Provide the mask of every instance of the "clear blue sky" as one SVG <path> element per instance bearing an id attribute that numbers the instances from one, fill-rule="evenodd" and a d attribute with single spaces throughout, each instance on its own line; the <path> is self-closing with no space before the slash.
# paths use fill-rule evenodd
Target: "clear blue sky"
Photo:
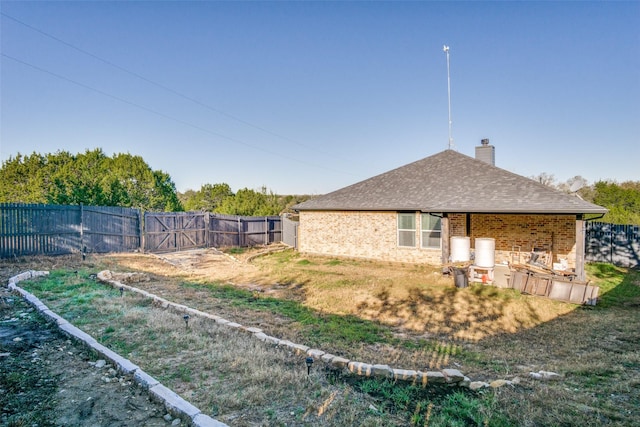
<path id="1" fill-rule="evenodd" d="M 443 45 L 450 45 L 453 138 L 456 151 L 472 156 L 481 139 L 488 138 L 496 148 L 496 165 L 520 175 L 553 174 L 559 182 L 580 174 L 591 183 L 598 180 L 640 180 L 640 2 L 170 2 L 166 1 L 70 2 L 1 2 L 1 61 L 0 160 L 22 153 L 80 152 L 100 147 L 109 155 L 123 151 L 142 156 L 152 168 L 169 172 L 179 190 L 199 189 L 202 184 L 226 182 L 235 190 L 265 186 L 279 194 L 323 194 L 436 153 L 448 147 L 447 72 Z"/>

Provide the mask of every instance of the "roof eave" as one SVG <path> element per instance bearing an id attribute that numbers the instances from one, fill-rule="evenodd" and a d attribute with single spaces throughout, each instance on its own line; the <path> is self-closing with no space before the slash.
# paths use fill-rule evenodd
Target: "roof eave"
<path id="1" fill-rule="evenodd" d="M 487 209 L 471 209 L 449 208 L 445 209 L 439 208 L 419 208 L 413 207 L 397 208 L 379 207 L 375 208 L 345 207 L 301 208 L 303 209 L 293 207 L 295 211 L 365 211 L 369 212 L 378 211 L 388 211 L 392 212 L 411 211 L 447 213 L 507 214 L 563 214 L 567 215 L 590 214 L 605 214 L 609 211 L 603 208 L 599 209 L 574 209 L 570 210 L 564 209 L 533 209 L 529 210 L 523 209 L 509 209 L 505 210 Z"/>

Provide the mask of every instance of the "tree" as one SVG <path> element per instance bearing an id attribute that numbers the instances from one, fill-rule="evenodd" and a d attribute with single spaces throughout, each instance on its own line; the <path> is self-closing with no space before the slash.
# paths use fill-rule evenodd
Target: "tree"
<path id="1" fill-rule="evenodd" d="M 584 200 L 607 208 L 609 211 L 600 221 L 618 224 L 636 224 L 640 225 L 640 181 L 629 181 L 618 183 L 611 181 L 601 181 L 597 182 L 593 185 L 588 185 L 588 181 L 584 178 L 580 176 L 576 176 L 567 180 L 566 182 L 555 184 L 555 179 L 553 175 L 545 173 L 538 174 L 540 175 L 529 177 L 545 185 L 552 187 L 570 194 L 575 194 Z"/>
<path id="2" fill-rule="evenodd" d="M 609 211 L 601 221 L 620 224 L 636 224 L 640 225 L 640 182 L 632 181 L 624 182 L 620 184 L 614 182 L 600 181 L 594 185 L 594 195 L 593 202 L 599 205 L 606 207 Z"/>
<path id="3" fill-rule="evenodd" d="M 262 216 L 277 215 L 288 210 L 291 206 L 309 199 L 308 195 L 288 195 L 280 196 L 275 194 L 264 186 L 258 191 L 245 188 L 234 194 L 228 184 L 224 183 L 217 184 L 203 184 L 199 191 L 190 190 L 177 194 L 186 211 L 204 211 L 247 216 Z"/>
<path id="4" fill-rule="evenodd" d="M 111 157 L 106 156 L 100 148 L 73 155 L 65 151 L 43 155 L 35 153 L 29 156 L 18 155 L 14 158 L 9 158 L 0 169 L 0 202 L 44 203 L 55 204 L 81 204 L 92 205 L 134 207 L 146 210 L 159 210 L 172 211 L 181 210 L 181 204 L 177 197 L 175 186 L 169 175 L 161 171 L 153 171 L 141 157 L 128 154 L 118 154 Z"/>
<path id="5" fill-rule="evenodd" d="M 185 194 L 183 201 L 184 208 L 188 211 L 205 211 L 214 212 L 223 202 L 226 198 L 235 196 L 234 195 L 229 185 L 225 183 L 221 183 L 219 184 L 206 184 L 202 185 L 199 191 L 188 190 Z"/>
<path id="6" fill-rule="evenodd" d="M 46 188 L 45 176 L 42 172 L 46 165 L 46 158 L 38 154 L 34 153 L 30 156 L 24 156 L 19 153 L 15 158 L 11 157 L 5 161 L 0 169 L 0 202 L 42 203 L 46 202 Z"/>
<path id="7" fill-rule="evenodd" d="M 548 174 L 543 172 L 538 175 L 534 176 L 530 176 L 530 178 L 544 185 L 555 188 L 555 178 L 553 174 Z"/>
<path id="8" fill-rule="evenodd" d="M 557 184 L 556 187 L 559 190 L 569 194 L 576 194 L 582 199 L 586 201 L 593 202 L 594 192 L 594 188 L 588 184 L 588 180 L 579 175 L 570 178 L 565 182 Z"/>
<path id="9" fill-rule="evenodd" d="M 309 195 L 287 195 L 283 196 L 279 196 L 278 200 L 281 208 L 279 212 L 287 212 L 292 213 L 291 207 L 295 205 L 303 202 L 310 199 L 312 197 Z"/>
<path id="10" fill-rule="evenodd" d="M 175 184 L 167 173 L 160 171 L 154 171 L 153 173 L 155 181 L 155 185 L 152 190 L 152 197 L 150 206 L 152 206 L 154 210 L 162 209 L 168 212 L 180 211 L 183 210 L 177 195 Z"/>
<path id="11" fill-rule="evenodd" d="M 231 215 L 254 216 L 260 216 L 279 215 L 281 211 L 277 196 L 272 192 L 267 192 L 266 187 L 262 187 L 260 192 L 246 188 L 239 190 L 233 197 L 229 197 L 225 199 L 216 211 L 222 213 Z"/>

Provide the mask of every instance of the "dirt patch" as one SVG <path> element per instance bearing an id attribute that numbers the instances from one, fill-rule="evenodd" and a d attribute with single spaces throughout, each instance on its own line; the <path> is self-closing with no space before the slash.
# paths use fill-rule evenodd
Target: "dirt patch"
<path id="1" fill-rule="evenodd" d="M 59 332 L 56 327 L 45 322 L 33 308 L 29 306 L 18 296 L 9 293 L 3 286 L 0 290 L 0 409 L 0 426 L 129 426 L 133 425 L 164 426 L 171 424 L 164 418 L 166 411 L 163 405 L 150 401 L 147 392 L 135 384 L 130 377 L 120 375 L 109 364 L 97 363 L 94 355 L 81 345 L 70 340 Z"/>
<path id="2" fill-rule="evenodd" d="M 257 279 L 260 273 L 260 269 L 250 263 L 252 258 L 258 256 L 262 252 L 254 250 L 244 253 L 230 255 L 212 248 L 187 251 L 163 254 L 152 255 L 152 257 L 162 260 L 167 264 L 176 268 L 182 274 L 186 274 L 197 277 L 206 278 L 207 280 L 240 283 L 249 283 Z M 265 248 L 264 253 L 269 253 Z M 153 269 L 157 269 L 156 265 Z"/>

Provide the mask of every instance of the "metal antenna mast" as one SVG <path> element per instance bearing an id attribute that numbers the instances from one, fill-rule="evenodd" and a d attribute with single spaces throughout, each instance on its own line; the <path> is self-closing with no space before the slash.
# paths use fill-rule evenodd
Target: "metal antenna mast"
<path id="1" fill-rule="evenodd" d="M 452 133 L 451 107 L 451 102 L 450 79 L 450 69 L 449 50 L 449 46 L 445 45 L 444 44 L 443 49 L 444 53 L 445 51 L 447 62 L 447 72 L 448 94 L 448 115 L 449 135 L 448 148 L 451 149 L 454 147 Z"/>

